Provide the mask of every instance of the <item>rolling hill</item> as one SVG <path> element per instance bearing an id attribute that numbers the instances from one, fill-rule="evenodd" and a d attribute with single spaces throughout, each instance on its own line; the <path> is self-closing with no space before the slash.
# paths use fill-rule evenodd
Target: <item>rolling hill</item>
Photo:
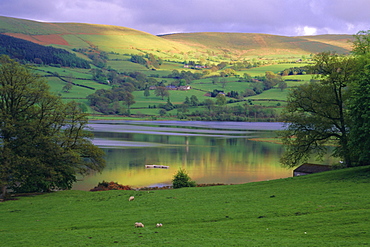
<path id="1" fill-rule="evenodd" d="M 210 50 L 223 51 L 227 53 L 237 54 L 241 56 L 266 55 L 308 54 L 321 52 L 324 51 L 333 51 L 341 54 L 349 52 L 350 48 L 348 42 L 352 37 L 348 35 L 328 35 L 305 37 L 292 37 L 262 34 L 238 33 L 185 33 L 183 34 L 175 34 L 162 36 L 163 38 L 201 49 L 206 49 Z"/>
<path id="2" fill-rule="evenodd" d="M 98 47 L 102 50 L 109 52 L 113 51 L 121 53 L 135 53 L 141 50 L 162 50 L 179 52 L 191 50 L 191 48 L 178 43 L 155 36 L 147 33 L 124 27 L 101 25 L 97 25 L 78 23 L 46 23 L 26 20 L 6 17 L 0 17 L 0 33 L 19 38 L 43 45 L 52 45 L 67 49 L 77 48 Z"/>
<path id="3" fill-rule="evenodd" d="M 152 52 L 160 56 L 166 57 L 170 54 L 181 54 L 188 53 L 198 57 L 202 54 L 214 55 L 221 54 L 227 54 L 232 57 L 277 55 L 300 54 L 308 54 L 326 51 L 334 51 L 338 53 L 348 53 L 351 47 L 348 42 L 352 37 L 351 35 L 327 35 L 292 37 L 263 34 L 241 33 L 187 33 L 156 36 L 140 31 L 124 27 L 103 25 L 98 25 L 78 23 L 48 23 L 5 17 L 0 17 L 0 33 L 34 42 L 43 45 L 51 45 L 70 50 L 74 48 L 84 48 L 93 46 L 108 52 L 128 53 L 129 54 L 141 52 Z"/>

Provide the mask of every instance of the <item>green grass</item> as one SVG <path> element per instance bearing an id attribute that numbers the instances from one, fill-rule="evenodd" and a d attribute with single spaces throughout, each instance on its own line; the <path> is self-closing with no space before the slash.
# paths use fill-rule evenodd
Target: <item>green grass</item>
<path id="1" fill-rule="evenodd" d="M 146 97 L 144 95 L 144 91 L 137 91 L 133 92 L 133 94 L 135 98 L 135 102 L 137 102 L 131 107 L 148 107 L 148 105 L 152 105 L 165 104 L 167 103 L 167 97 L 165 97 L 163 101 L 160 96 L 156 96 L 154 90 L 150 90 L 150 96 Z M 196 90 L 188 90 L 184 91 L 180 90 L 169 90 L 169 94 L 170 100 L 173 104 L 182 104 L 185 100 L 186 96 L 190 98 L 193 94 L 197 97 L 199 101 L 203 101 L 204 99 L 209 98 L 204 96 L 205 92 L 200 91 Z"/>
<path id="2" fill-rule="evenodd" d="M 301 85 L 305 83 L 309 83 L 312 78 L 313 80 L 313 75 L 309 74 L 307 75 L 296 75 L 284 76 L 283 78 L 286 82 L 288 87 L 293 87 Z"/>
<path id="3" fill-rule="evenodd" d="M 248 97 L 247 99 L 257 99 L 274 100 L 286 100 L 289 89 L 284 89 L 282 92 L 280 89 L 276 88 L 272 88 L 272 89 L 267 90 L 260 94 Z"/>
<path id="4" fill-rule="evenodd" d="M 196 80 L 192 82 L 191 87 L 197 89 L 206 91 L 211 92 L 216 89 L 219 90 L 227 92 L 234 91 L 240 92 L 245 90 L 247 88 L 252 88 L 249 82 L 238 82 L 238 78 L 234 77 L 226 77 L 228 78 L 217 78 L 219 79 L 217 83 L 215 84 L 212 83 L 212 79 L 208 78 L 199 80 Z M 221 81 L 223 79 L 226 81 L 225 85 L 222 84 Z M 205 92 L 202 93 L 205 94 Z"/>
<path id="5" fill-rule="evenodd" d="M 106 66 L 110 66 L 118 71 L 126 71 L 135 72 L 137 71 L 142 73 L 145 71 L 147 71 L 147 69 L 145 66 L 135 63 L 133 63 L 129 61 L 108 61 Z"/>
<path id="6" fill-rule="evenodd" d="M 284 63 L 280 64 L 275 64 L 257 67 L 245 70 L 246 71 L 242 73 L 247 73 L 251 75 L 252 76 L 264 76 L 266 71 L 270 71 L 276 73 L 281 72 L 286 69 L 288 68 L 297 67 L 302 67 L 307 65 L 306 63 L 302 63 L 298 64 L 294 63 Z"/>
<path id="7" fill-rule="evenodd" d="M 64 191 L 35 196 L 21 197 L 16 200 L 0 203 L 0 231 L 2 246 L 158 246 L 357 246 L 368 245 L 370 240 L 369 220 L 370 216 L 370 198 L 368 194 L 370 187 L 370 167 L 360 167 L 299 177 L 244 184 L 212 187 L 153 191 L 116 191 L 102 192 Z M 134 228 L 134 222 L 143 222 L 146 228 Z M 129 202 L 128 197 L 134 195 L 136 200 Z M 162 223 L 164 227 L 156 228 L 156 223 Z"/>

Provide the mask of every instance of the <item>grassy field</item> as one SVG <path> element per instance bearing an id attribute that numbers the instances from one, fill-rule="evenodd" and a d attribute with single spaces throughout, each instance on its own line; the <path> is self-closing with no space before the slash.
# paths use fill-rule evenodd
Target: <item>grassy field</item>
<path id="1" fill-rule="evenodd" d="M 369 244 L 370 240 L 369 220 L 370 216 L 370 198 L 368 194 L 370 187 L 370 167 L 359 167 L 305 176 L 244 184 L 198 188 L 186 188 L 171 190 L 141 191 L 112 191 L 104 192 L 64 191 L 34 196 L 20 197 L 15 200 L 0 203 L 0 224 L 1 246 L 135 246 L 139 245 L 148 246 L 364 246 Z M 146 228 L 134 228 L 134 222 L 142 222 Z M 136 196 L 134 201 L 128 202 L 129 196 Z M 156 228 L 156 223 L 162 223 L 164 227 Z"/>
<path id="2" fill-rule="evenodd" d="M 246 70 L 247 71 L 244 71 L 252 76 L 264 76 L 266 71 L 270 71 L 276 73 L 283 71 L 285 69 L 293 67 L 303 67 L 309 65 L 305 63 L 293 64 L 295 63 L 284 63 L 280 64 L 275 64 L 263 66 Z"/>
<path id="3" fill-rule="evenodd" d="M 88 102 L 85 98 L 99 89 L 111 89 L 110 85 L 101 84 L 92 80 L 92 76 L 88 70 L 81 69 L 61 68 L 46 66 L 36 67 L 36 72 L 45 77 L 49 84 L 52 92 L 58 94 L 65 100 L 76 100 L 85 103 L 88 107 Z M 226 82 L 225 84 L 221 83 L 221 79 L 215 84 L 212 83 L 212 78 L 205 78 L 193 81 L 191 84 L 192 89 L 184 91 L 172 90 L 169 91 L 170 99 L 173 104 L 182 104 L 186 97 L 196 96 L 200 102 L 210 98 L 205 94 L 216 89 L 226 92 L 235 91 L 239 93 L 245 91 L 247 88 L 252 89 L 255 84 L 247 82 L 238 82 L 238 78 L 232 76 L 223 78 Z M 287 76 L 283 78 L 287 80 L 288 88 L 282 91 L 276 88 L 265 91 L 261 94 L 244 98 L 244 100 L 252 100 L 254 104 L 267 107 L 278 106 L 278 113 L 285 104 L 286 97 L 290 87 L 294 87 L 303 83 L 307 82 L 311 79 L 311 75 L 296 75 L 294 76 Z M 155 91 L 151 89 L 149 97 L 144 97 L 144 91 L 137 91 L 133 92 L 136 103 L 131 106 L 133 114 L 137 114 L 158 115 L 160 109 L 149 109 L 150 106 L 167 103 L 167 97 L 163 101 L 160 97 L 155 95 Z M 139 70 L 149 76 L 153 74 L 163 76 L 171 72 L 167 70 L 159 70 L 155 71 L 145 70 L 143 66 L 125 61 L 110 61 L 109 66 L 115 67 L 122 71 L 137 71 Z M 254 75 L 263 75 L 265 71 L 279 71 L 291 64 L 285 64 L 283 65 L 277 65 L 265 66 L 248 70 L 247 72 Z M 66 85 L 66 81 L 70 81 L 75 84 L 68 92 L 64 92 L 62 88 Z M 157 78 L 157 80 L 165 80 L 168 85 L 175 79 L 169 78 Z M 167 113 L 176 115 L 176 111 L 172 111 Z M 89 113 L 93 111 L 89 107 Z M 86 86 L 90 88 L 82 87 Z M 201 110 L 200 108 L 195 110 Z"/>

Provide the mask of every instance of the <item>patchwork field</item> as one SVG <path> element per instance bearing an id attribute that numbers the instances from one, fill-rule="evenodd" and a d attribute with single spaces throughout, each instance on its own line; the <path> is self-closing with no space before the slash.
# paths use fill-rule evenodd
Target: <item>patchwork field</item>
<path id="1" fill-rule="evenodd" d="M 139 72 L 154 80 L 158 83 L 162 82 L 166 86 L 172 83 L 179 83 L 175 78 L 167 78 L 172 71 L 198 73 L 203 75 L 201 79 L 188 81 L 192 89 L 185 91 L 169 91 L 171 102 L 176 105 L 182 104 L 186 98 L 195 95 L 200 102 L 210 98 L 208 93 L 217 90 L 227 93 L 234 91 L 241 95 L 246 90 L 252 90 L 256 86 L 248 82 L 242 82 L 238 80 L 247 74 L 252 77 L 263 77 L 267 71 L 277 74 L 286 69 L 310 65 L 312 57 L 315 53 L 326 51 L 334 51 L 341 54 L 350 52 L 352 35 L 330 35 L 290 37 L 263 34 L 243 33 L 193 33 L 156 36 L 143 32 L 125 27 L 86 24 L 80 23 L 46 23 L 6 17 L 0 17 L 0 33 L 48 46 L 65 49 L 92 63 L 91 69 L 84 69 L 38 64 L 36 70 L 49 82 L 52 91 L 58 94 L 65 100 L 78 100 L 84 103 L 90 112 L 94 112 L 88 107 L 86 97 L 100 89 L 110 90 L 113 86 L 108 82 L 109 72 L 114 71 L 121 74 L 126 73 Z M 312 75 L 290 75 L 281 77 L 287 84 L 287 88 L 283 90 L 275 88 L 264 91 L 260 94 L 248 97 L 239 97 L 240 104 L 247 102 L 259 101 L 255 105 L 266 107 L 282 107 L 289 88 L 311 81 Z M 143 89 L 134 93 L 136 103 L 131 106 L 132 111 L 150 115 L 158 115 L 158 110 L 148 109 L 149 105 L 159 104 L 163 101 L 152 91 L 149 96 L 144 98 Z M 161 65 L 155 68 L 130 61 L 133 55 L 141 56 L 146 59 L 151 55 L 162 61 Z M 99 70 L 107 78 L 99 80 L 93 77 L 92 70 Z M 102 56 L 103 64 L 98 64 L 93 56 Z M 186 66 L 190 62 L 196 65 L 201 63 L 203 67 L 197 68 Z M 67 91 L 62 88 L 68 83 L 72 83 L 72 87 Z M 228 106 L 234 105 L 235 98 L 229 98 Z M 167 115 L 176 115 L 177 110 L 170 110 Z M 213 77 L 219 77 L 217 84 L 212 82 Z M 215 67 L 223 62 L 224 66 L 220 68 Z M 281 101 L 279 105 L 271 100 Z M 246 64 L 251 65 L 247 69 Z"/>

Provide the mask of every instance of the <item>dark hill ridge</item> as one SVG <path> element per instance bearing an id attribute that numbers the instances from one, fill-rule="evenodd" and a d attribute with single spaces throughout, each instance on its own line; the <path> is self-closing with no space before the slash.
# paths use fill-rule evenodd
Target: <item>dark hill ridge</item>
<path id="1" fill-rule="evenodd" d="M 89 62 L 85 60 L 80 58 L 64 49 L 57 48 L 50 46 L 45 46 L 38 44 L 22 39 L 16 38 L 6 35 L 0 34 L 0 54 L 4 54 L 9 56 L 12 58 L 31 62 L 41 64 L 55 65 L 57 64 L 61 66 L 82 68 L 86 69 L 90 69 Z"/>
<path id="2" fill-rule="evenodd" d="M 108 52 L 112 51 L 126 53 L 132 53 L 135 51 L 146 51 L 169 52 L 177 54 L 191 52 L 196 52 L 212 54 L 230 54 L 238 56 L 259 55 L 273 55 L 308 54 L 326 51 L 334 51 L 338 53 L 348 53 L 351 47 L 348 42 L 353 37 L 350 35 L 330 35 L 308 36 L 292 37 L 263 34 L 237 33 L 218 33 L 214 32 L 174 34 L 158 36 L 125 27 L 76 23 L 47 23 L 0 16 L 0 33 L 19 38 L 43 45 L 55 45 L 61 48 L 69 49 L 96 46 Z"/>

